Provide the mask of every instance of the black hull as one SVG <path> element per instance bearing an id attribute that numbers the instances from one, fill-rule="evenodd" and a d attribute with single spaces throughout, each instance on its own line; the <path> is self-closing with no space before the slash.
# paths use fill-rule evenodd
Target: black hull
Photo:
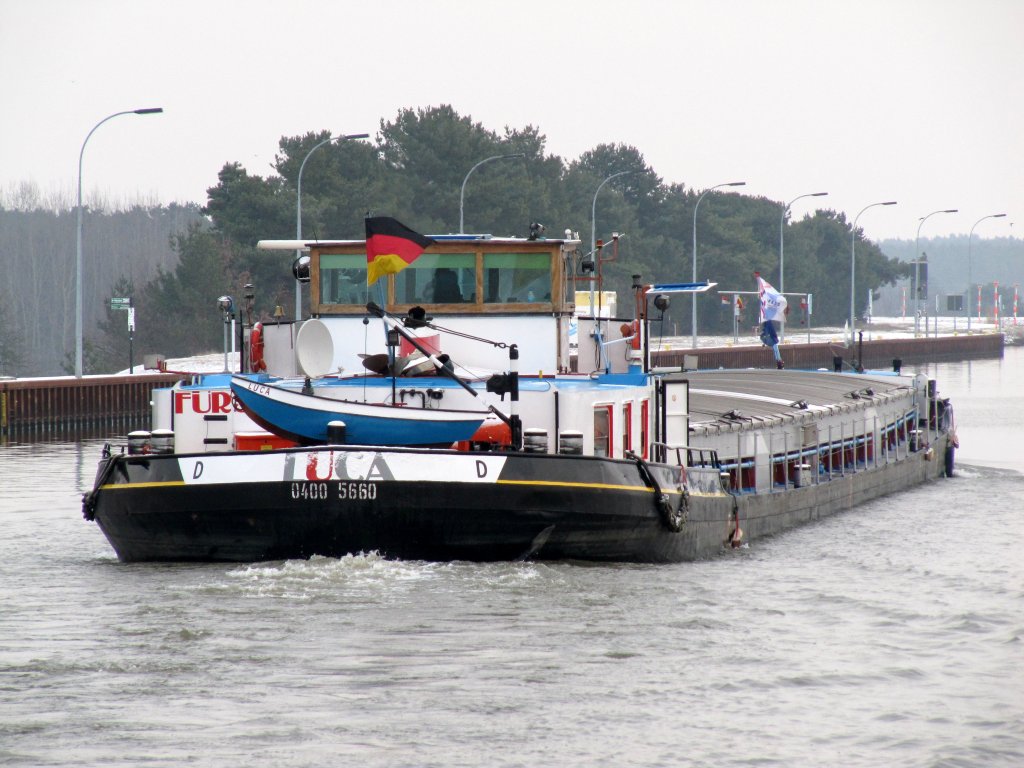
<path id="1" fill-rule="evenodd" d="M 651 505 L 628 505 L 611 512 L 584 514 L 569 509 L 593 509 L 601 502 L 593 493 L 572 493 L 555 501 L 543 499 L 541 494 L 469 487 L 454 493 L 426 484 L 413 484 L 387 491 L 391 501 L 386 508 L 369 501 L 348 505 L 310 506 L 290 498 L 289 488 L 227 488 L 198 492 L 188 489 L 156 499 L 153 494 L 140 491 L 137 500 L 125 493 L 122 504 L 98 510 L 97 521 L 122 560 L 211 560 L 250 561 L 306 558 L 316 555 L 339 557 L 351 553 L 376 551 L 387 557 L 426 560 L 511 560 L 529 557 L 535 541 L 550 526 L 573 529 L 573 551 L 562 548 L 559 535 L 550 535 L 541 551 L 545 557 L 585 557 L 589 559 L 638 559 L 645 547 L 624 548 L 623 535 L 636 540 L 644 529 L 656 530 L 660 524 Z M 136 503 L 145 513 L 129 511 Z"/>
<path id="2" fill-rule="evenodd" d="M 520 454 L 501 455 L 498 475 L 484 467 L 484 479 L 446 479 L 443 471 L 428 479 L 391 478 L 389 469 L 426 458 L 416 450 L 367 450 L 359 455 L 378 470 L 362 477 L 344 470 L 348 448 L 195 456 L 115 456 L 88 501 L 86 516 L 95 519 L 122 561 L 216 561 L 249 562 L 373 552 L 395 559 L 495 561 L 526 559 L 637 562 L 675 562 L 709 557 L 722 550 L 735 527 L 737 513 L 747 542 L 822 517 L 875 497 L 903 489 L 941 474 L 943 464 L 918 455 L 807 487 L 760 495 L 682 494 L 678 468 L 609 459 Z M 312 478 L 268 480 L 266 468 L 313 455 L 327 457 L 341 470 L 310 474 Z M 188 471 L 206 478 L 220 467 L 259 479 L 229 478 L 224 482 L 186 482 Z M 448 457 L 468 472 L 477 455 L 434 451 L 434 462 Z M 686 521 L 674 526 L 667 515 L 684 505 Z M 668 508 L 656 502 L 660 492 L 667 498 Z"/>

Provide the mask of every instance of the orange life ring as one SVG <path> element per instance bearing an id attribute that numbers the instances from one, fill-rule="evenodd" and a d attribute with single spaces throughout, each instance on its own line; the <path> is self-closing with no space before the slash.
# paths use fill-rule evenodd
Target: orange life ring
<path id="1" fill-rule="evenodd" d="M 630 347 L 634 350 L 641 350 L 640 320 L 634 320 L 629 323 L 623 323 L 620 327 L 621 337 L 630 339 Z"/>
<path id="2" fill-rule="evenodd" d="M 264 342 L 262 337 L 263 327 L 261 322 L 256 322 L 253 327 L 250 334 L 250 347 L 249 354 L 251 371 L 256 372 L 266 371 L 267 367 L 264 358 Z"/>

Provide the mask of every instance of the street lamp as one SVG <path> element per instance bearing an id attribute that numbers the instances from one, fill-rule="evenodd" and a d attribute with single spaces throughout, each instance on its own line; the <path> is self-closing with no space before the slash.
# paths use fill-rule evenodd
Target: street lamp
<path id="1" fill-rule="evenodd" d="M 857 222 L 862 214 L 870 208 L 878 206 L 888 206 L 897 204 L 897 201 L 887 201 L 871 204 L 865 207 L 859 212 L 855 218 L 851 231 L 851 276 L 850 299 L 850 315 L 849 320 L 851 347 L 853 343 L 855 327 L 855 247 L 857 226 Z"/>
<path id="2" fill-rule="evenodd" d="M 466 184 L 471 174 L 480 166 L 488 162 L 495 160 L 522 157 L 526 157 L 525 153 L 512 153 L 492 156 L 484 159 L 475 164 L 467 173 L 462 183 L 460 194 L 460 217 L 459 234 L 464 234 L 464 195 Z"/>
<path id="3" fill-rule="evenodd" d="M 747 182 L 732 182 L 717 185 L 707 189 L 700 195 L 694 208 L 693 225 L 693 248 L 692 281 L 695 285 L 697 281 L 697 239 L 696 235 L 697 213 L 700 203 L 706 195 L 716 189 L 724 187 L 734 187 L 745 186 Z M 695 291 L 692 295 L 692 321 L 691 325 L 692 335 L 692 348 L 696 349 L 697 345 L 697 295 Z"/>
<path id="4" fill-rule="evenodd" d="M 592 206 L 590 253 L 590 257 L 596 261 L 596 203 L 598 194 L 605 184 L 618 177 L 625 175 L 639 173 L 639 171 L 622 171 L 611 175 L 605 178 L 598 186 L 593 197 Z M 596 318 L 594 299 L 594 283 L 591 281 L 590 302 L 591 314 Z"/>
<path id="5" fill-rule="evenodd" d="M 792 205 L 797 201 L 804 198 L 809 197 L 827 196 L 829 192 L 819 192 L 815 193 L 809 193 L 798 196 L 788 203 L 782 210 L 780 226 L 780 254 L 779 277 L 779 292 L 784 294 L 784 233 L 786 217 Z"/>
<path id="6" fill-rule="evenodd" d="M 920 219 L 915 240 L 914 265 L 915 266 L 913 288 L 915 314 L 914 329 L 916 338 L 919 328 L 920 303 L 919 290 L 919 274 L 920 256 L 919 241 L 921 228 L 926 220 L 932 216 L 941 213 L 956 213 L 959 209 L 944 209 L 932 212 Z M 926 326 L 926 337 L 927 335 L 927 324 Z"/>
<path id="7" fill-rule="evenodd" d="M 83 345 L 82 254 L 83 211 L 82 202 L 82 172 L 84 152 L 87 142 L 94 132 L 104 123 L 118 116 L 130 114 L 144 115 L 162 113 L 163 107 L 130 110 L 114 113 L 104 118 L 91 129 L 83 142 L 80 152 L 78 174 L 77 205 L 76 250 L 76 293 L 75 297 L 76 315 L 75 338 L 75 376 L 81 379 L 83 372 Z"/>
<path id="8" fill-rule="evenodd" d="M 969 238 L 968 261 L 967 311 L 968 329 L 970 333 L 971 323 L 972 264 L 971 255 L 971 248 L 974 228 L 984 220 L 992 218 L 1003 218 L 1008 214 L 1002 213 L 984 216 L 974 223 L 970 231 Z"/>
<path id="9" fill-rule="evenodd" d="M 297 179 L 297 201 L 296 240 L 302 240 L 301 217 L 301 186 L 302 174 L 307 161 L 316 149 L 330 142 L 347 140 L 368 138 L 369 134 L 364 133 L 360 134 L 341 135 L 328 138 L 315 145 L 306 155 L 301 163 Z M 296 280 L 295 293 L 295 323 L 301 322 L 302 308 L 301 281 Z M 296 258 L 301 257 L 301 248 L 296 248 Z"/>

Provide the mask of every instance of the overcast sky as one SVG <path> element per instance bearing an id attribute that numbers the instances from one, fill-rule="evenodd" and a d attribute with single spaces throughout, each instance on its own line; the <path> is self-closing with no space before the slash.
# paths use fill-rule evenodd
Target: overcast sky
<path id="1" fill-rule="evenodd" d="M 85 153 L 83 180 L 86 200 L 204 203 L 222 165 L 237 160 L 255 175 L 269 175 L 280 137 L 319 131 L 374 134 L 401 109 L 447 104 L 493 131 L 535 125 L 547 138 L 547 151 L 571 160 L 602 142 L 634 145 L 663 180 L 701 189 L 725 182 L 747 181 L 745 192 L 785 202 L 807 192 L 829 191 L 830 197 L 797 201 L 792 214 L 800 218 L 819 202 L 853 217 L 871 203 L 897 199 L 898 205 L 867 210 L 858 221 L 868 237 L 914 239 L 920 218 L 937 209 L 959 208 L 960 213 L 934 216 L 923 226 L 922 237 L 968 232 L 983 215 L 1006 212 L 1008 218 L 985 221 L 974 232 L 983 237 L 1019 236 L 1024 226 L 1024 6 L 1022 0 L 521 0 L 512 3 L 483 0 L 292 0 L 285 2 L 218 0 L 0 0 L 0 192 L 5 198 L 24 181 L 73 203 L 82 141 L 99 120 L 117 111 L 161 105 L 164 115 L 117 117 L 95 131 Z M 549 228 L 587 229 L 582 222 L 549 222 Z"/>

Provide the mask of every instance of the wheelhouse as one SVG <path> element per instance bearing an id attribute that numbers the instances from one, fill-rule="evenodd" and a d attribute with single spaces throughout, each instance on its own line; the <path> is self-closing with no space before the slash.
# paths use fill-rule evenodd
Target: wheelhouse
<path id="1" fill-rule="evenodd" d="M 372 286 L 367 286 L 367 261 L 365 241 L 309 242 L 311 309 L 313 316 L 365 314 L 366 303 L 373 300 L 392 313 L 401 315 L 417 304 L 436 314 L 572 314 L 574 307 L 571 274 L 578 241 L 566 240 L 495 238 L 487 236 L 469 235 L 439 237 L 424 253 L 399 273 L 385 276 Z"/>

